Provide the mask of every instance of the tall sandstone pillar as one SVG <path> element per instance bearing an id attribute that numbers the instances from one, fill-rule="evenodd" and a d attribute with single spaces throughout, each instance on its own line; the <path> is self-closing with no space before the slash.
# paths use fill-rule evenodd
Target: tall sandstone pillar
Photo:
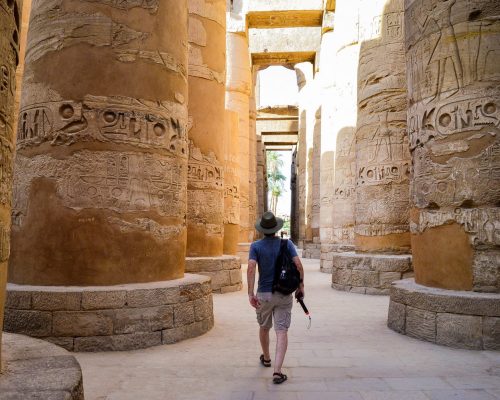
<path id="1" fill-rule="evenodd" d="M 252 77 L 247 31 L 243 16 L 232 13 L 227 13 L 230 23 L 227 34 L 226 45 L 227 62 L 226 89 L 226 108 L 239 114 L 239 162 L 240 192 L 240 215 L 239 254 L 244 263 L 248 258 L 248 251 L 254 228 L 249 213 L 249 160 L 250 100 Z"/>
<path id="2" fill-rule="evenodd" d="M 359 1 L 344 0 L 336 2 L 335 31 L 324 40 L 322 47 L 326 60 L 322 65 L 322 74 L 326 87 L 321 116 L 332 123 L 322 127 L 322 135 L 329 144 L 325 146 L 323 159 L 324 169 L 328 171 L 323 182 L 327 187 L 323 189 L 322 202 L 328 206 L 325 212 L 331 210 L 331 220 L 326 216 L 322 231 L 321 248 L 322 270 L 326 272 L 333 271 L 333 287 L 345 280 L 337 270 L 331 258 L 338 252 L 352 250 L 354 245 L 355 169 L 355 135 L 357 115 L 357 74 L 359 59 L 359 35 L 358 28 Z M 333 167 L 329 164 L 333 156 Z"/>
<path id="3" fill-rule="evenodd" d="M 337 288 L 372 294 L 388 294 L 391 283 L 411 274 L 410 237 L 409 230 L 409 177 L 410 159 L 406 129 L 406 92 L 403 11 L 403 0 L 361 0 L 360 5 L 360 50 L 357 87 L 356 170 L 355 245 L 355 252 L 344 253 L 333 256 L 334 264 L 339 278 L 334 280 Z"/>
<path id="4" fill-rule="evenodd" d="M 19 59 L 19 49 L 21 14 L 21 4 L 17 1 L 0 0 L 0 140 L 1 169 L 0 184 L 0 374 L 2 366 L 1 353 L 2 334 L 5 300 L 5 292 L 7 276 L 7 264 L 9 256 L 10 240 L 10 223 L 12 188 L 13 162 L 15 141 L 13 128 L 14 124 L 14 110 L 16 87 L 16 69 Z"/>
<path id="5" fill-rule="evenodd" d="M 500 3 L 483 0 L 472 2 L 405 0 L 406 50 L 408 93 L 408 128 L 413 169 L 411 184 L 411 234 L 415 279 L 400 280 L 391 290 L 391 300 L 389 312 L 389 326 L 398 332 L 444 345 L 476 349 L 500 349 L 500 248 L 499 221 L 500 179 L 498 172 L 500 161 L 500 93 L 499 78 L 500 42 Z"/>
<path id="6" fill-rule="evenodd" d="M 239 154 L 239 115 L 235 112 L 226 110 L 225 162 L 224 167 L 224 254 L 233 255 L 237 254 L 239 238 L 239 224 L 240 214 L 239 191 L 239 164 L 238 160 Z"/>
<path id="7" fill-rule="evenodd" d="M 32 5 L 17 137 L 18 149 L 15 168 L 11 258 L 9 265 L 9 296 L 12 300 L 6 314 L 6 330 L 52 338 L 71 350 L 109 350 L 142 347 L 179 340 L 200 334 L 212 326 L 211 296 L 200 290 L 193 294 L 191 308 L 199 295 L 207 302 L 199 325 L 186 328 L 195 320 L 178 318 L 179 326 L 171 324 L 175 308 L 165 306 L 183 301 L 179 287 L 209 286 L 206 277 L 184 276 L 187 169 L 187 24 L 187 5 L 185 1 L 163 0 L 135 3 L 61 1 L 36 1 Z M 142 307 L 150 307 L 156 323 L 138 325 L 147 316 L 127 317 L 139 304 L 132 299 L 141 283 L 142 294 L 172 291 L 172 296 L 157 296 L 154 302 L 140 301 Z M 16 300 L 21 295 L 47 301 L 30 301 L 30 310 Z M 109 310 L 106 314 L 88 310 Z"/>
<path id="8" fill-rule="evenodd" d="M 187 252 L 186 271 L 206 275 L 212 277 L 212 289 L 217 292 L 238 290 L 241 286 L 241 276 L 240 265 L 236 256 L 223 256 L 224 218 L 224 174 L 225 112 L 226 25 L 226 0 L 207 1 L 203 0 L 188 0 L 189 14 L 189 115 L 190 123 L 189 136 L 190 146 L 188 170 Z"/>
<path id="9" fill-rule="evenodd" d="M 257 117 L 255 85 L 256 72 L 254 72 L 252 82 L 252 94 L 250 99 L 249 122 L 249 223 L 250 227 L 249 238 L 249 242 L 253 242 L 255 240 L 257 232 L 254 228 L 254 223 L 256 222 L 258 205 L 257 207 L 257 140 L 256 121 Z"/>

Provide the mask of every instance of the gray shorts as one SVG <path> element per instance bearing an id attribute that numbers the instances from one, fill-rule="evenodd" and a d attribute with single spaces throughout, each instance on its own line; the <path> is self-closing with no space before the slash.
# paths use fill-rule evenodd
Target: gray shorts
<path id="1" fill-rule="evenodd" d="M 285 295 L 278 293 L 263 292 L 265 293 L 258 292 L 257 296 L 261 304 L 259 308 L 256 311 L 258 322 L 261 327 L 270 329 L 273 325 L 273 316 L 274 318 L 275 331 L 286 330 L 290 327 L 291 319 L 291 312 L 293 304 L 293 295 Z"/>

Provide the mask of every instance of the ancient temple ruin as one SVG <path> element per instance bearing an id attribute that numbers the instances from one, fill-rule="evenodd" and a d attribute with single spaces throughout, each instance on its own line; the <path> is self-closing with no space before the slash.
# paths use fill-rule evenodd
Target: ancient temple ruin
<path id="1" fill-rule="evenodd" d="M 1 136 L 0 273 L 0 329 L 47 340 L 70 351 L 128 350 L 174 343 L 206 333 L 214 326 L 212 292 L 223 294 L 243 289 L 242 264 L 246 264 L 250 243 L 260 237 L 254 228 L 255 219 L 269 207 L 265 152 L 273 150 L 291 152 L 291 237 L 307 258 L 317 258 L 332 290 L 373 295 L 389 295 L 388 327 L 396 332 L 442 345 L 480 350 L 500 349 L 500 133 L 499 124 L 500 38 L 500 2 L 488 0 L 143 0 L 125 2 L 109 0 L 0 0 L 0 132 Z M 261 73 L 276 65 L 296 74 L 297 101 L 266 106 L 261 97 Z"/>

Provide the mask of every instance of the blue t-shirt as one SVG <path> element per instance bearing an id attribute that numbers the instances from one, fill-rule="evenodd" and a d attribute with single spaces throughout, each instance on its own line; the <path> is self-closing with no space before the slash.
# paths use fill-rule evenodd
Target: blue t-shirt
<path id="1" fill-rule="evenodd" d="M 251 244 L 249 255 L 249 259 L 257 262 L 259 271 L 258 292 L 272 292 L 272 288 L 274 277 L 274 271 L 275 263 L 279 253 L 281 239 L 276 236 L 271 237 L 266 237 Z M 288 246 L 287 246 L 289 253 L 292 258 L 298 256 L 294 245 L 291 240 L 288 240 Z"/>

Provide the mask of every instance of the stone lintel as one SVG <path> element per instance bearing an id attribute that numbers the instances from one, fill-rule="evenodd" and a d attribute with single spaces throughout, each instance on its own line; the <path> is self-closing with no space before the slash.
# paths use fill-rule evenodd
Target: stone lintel
<path id="1" fill-rule="evenodd" d="M 322 25 L 323 15 L 323 10 L 281 10 L 279 11 L 250 11 L 248 14 L 248 24 L 249 28 L 275 28 L 298 27 L 314 27 Z"/>
<path id="2" fill-rule="evenodd" d="M 446 346 L 478 350 L 500 350 L 500 294 L 448 290 L 423 286 L 415 283 L 414 279 L 405 279 L 393 283 L 390 292 L 390 303 L 388 315 L 388 327 L 399 333 Z"/>
<path id="3" fill-rule="evenodd" d="M 399 280 L 405 277 L 412 276 L 412 263 L 410 255 L 369 254 L 365 253 L 348 252 L 337 253 L 334 252 L 323 259 L 323 263 L 324 269 L 332 268 L 332 286 L 334 289 L 367 294 L 389 294 L 389 290 L 392 282 Z"/>
<path id="4" fill-rule="evenodd" d="M 82 370 L 76 358 L 63 349 L 45 341 L 40 340 L 20 335 L 4 333 L 3 340 L 3 353 L 5 364 L 4 374 L 0 374 L 0 399 L 51 399 L 84 400 Z"/>
<path id="5" fill-rule="evenodd" d="M 262 142 L 266 145 L 270 144 L 273 145 L 296 145 L 298 141 L 298 133 L 294 134 L 271 133 L 267 133 L 262 135 Z"/>
<path id="6" fill-rule="evenodd" d="M 271 133 L 290 133 L 292 132 L 297 133 L 299 129 L 298 124 L 298 120 L 294 118 L 295 119 L 257 119 L 257 132 L 262 134 Z"/>
<path id="7" fill-rule="evenodd" d="M 251 53 L 304 53 L 304 52 L 315 53 L 319 51 L 321 36 L 321 27 L 293 27 L 291 28 L 257 29 L 249 29 L 249 44 Z"/>
<path id="8" fill-rule="evenodd" d="M 252 64 L 255 65 L 265 66 L 276 65 L 284 66 L 288 65 L 292 65 L 303 62 L 309 62 L 314 63 L 316 53 L 313 51 L 305 51 L 303 52 L 272 52 L 252 53 Z"/>
<path id="9" fill-rule="evenodd" d="M 197 336 L 209 330 L 213 325 L 213 315 L 211 279 L 202 275 L 186 274 L 184 278 L 169 281 L 124 285 L 92 287 L 35 286 L 8 284 L 4 328 L 8 332 L 19 333 L 40 338 L 57 344 L 71 351 L 118 351 L 145 348 L 166 343 L 164 337 L 173 337 L 178 341 Z"/>
<path id="10" fill-rule="evenodd" d="M 270 106 L 259 108 L 257 111 L 257 116 L 258 120 L 281 119 L 285 119 L 298 120 L 298 107 L 293 105 L 278 105 L 276 106 Z"/>
<path id="11" fill-rule="evenodd" d="M 212 291 L 218 293 L 227 293 L 241 290 L 242 286 L 242 281 L 241 262 L 238 256 L 225 255 L 218 257 L 186 257 L 186 272 L 194 273 L 211 277 L 211 283 Z"/>
<path id="12" fill-rule="evenodd" d="M 248 3 L 248 12 L 282 11 L 295 10 L 312 10 L 323 11 L 323 0 L 274 0 L 270 1 L 268 0 L 253 0 Z"/>
<path id="13" fill-rule="evenodd" d="M 292 145 L 266 145 L 266 150 L 273 151 L 292 151 L 294 146 Z"/>

